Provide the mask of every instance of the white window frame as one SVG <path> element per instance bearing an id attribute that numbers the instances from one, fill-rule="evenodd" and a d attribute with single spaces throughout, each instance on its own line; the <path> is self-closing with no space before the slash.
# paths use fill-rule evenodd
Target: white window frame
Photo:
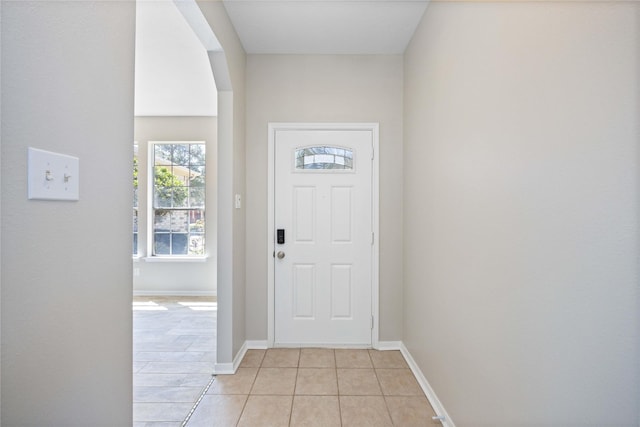
<path id="1" fill-rule="evenodd" d="M 202 210 L 205 218 L 205 226 L 203 231 L 204 241 L 204 252 L 202 255 L 164 254 L 155 254 L 154 248 L 155 240 L 154 226 L 155 210 L 154 204 L 155 184 L 155 146 L 160 145 L 185 144 L 202 144 L 207 149 L 206 141 L 198 140 L 192 140 L 188 141 L 148 141 L 147 154 L 147 209 L 146 220 L 147 224 L 146 253 L 145 261 L 150 262 L 197 261 L 205 261 L 207 257 L 207 253 L 206 200 L 207 184 L 205 178 L 204 189 L 204 195 L 205 201 L 202 208 L 193 208 L 194 209 Z M 205 159 L 205 177 L 208 165 Z M 186 211 L 192 208 L 185 208 Z"/>
<path id="2" fill-rule="evenodd" d="M 134 166 L 136 158 L 138 162 L 138 188 L 133 187 L 133 198 L 132 221 L 134 216 L 133 214 L 135 211 L 135 216 L 134 225 L 136 221 L 138 226 L 134 226 L 132 230 L 132 237 L 133 241 L 132 254 L 133 259 L 138 259 L 140 256 L 140 249 L 139 244 L 140 238 L 140 205 L 138 197 L 140 193 L 140 160 L 138 156 L 138 152 L 139 146 L 137 141 L 134 141 L 133 146 L 133 152 L 132 167 Z"/>

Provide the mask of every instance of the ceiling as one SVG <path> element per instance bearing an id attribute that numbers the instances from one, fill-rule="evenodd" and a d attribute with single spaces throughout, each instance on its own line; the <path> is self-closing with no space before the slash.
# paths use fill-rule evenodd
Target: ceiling
<path id="1" fill-rule="evenodd" d="M 224 0 L 224 5 L 247 53 L 252 54 L 400 54 L 404 52 L 426 8 L 428 0 Z M 135 111 L 137 116 L 217 116 L 216 89 L 207 52 L 221 49 L 194 0 L 153 0 L 137 2 L 136 57 L 136 94 Z"/>
<path id="2" fill-rule="evenodd" d="M 247 53 L 252 54 L 399 54 L 403 53 L 413 34 L 428 4 L 428 0 L 291 0 L 223 0 L 224 5 L 230 18 Z"/>

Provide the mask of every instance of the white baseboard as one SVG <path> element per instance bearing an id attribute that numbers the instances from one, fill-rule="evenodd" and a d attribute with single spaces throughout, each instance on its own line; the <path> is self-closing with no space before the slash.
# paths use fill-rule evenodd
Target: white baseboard
<path id="1" fill-rule="evenodd" d="M 236 355 L 232 363 L 216 363 L 214 366 L 214 375 L 230 375 L 235 374 L 247 351 L 248 350 L 247 341 L 245 341 Z"/>
<path id="2" fill-rule="evenodd" d="M 400 350 L 421 387 L 434 410 L 438 416 L 444 417 L 441 421 L 443 427 L 455 427 L 454 423 L 437 396 L 419 367 L 402 341 L 400 344 Z"/>
<path id="3" fill-rule="evenodd" d="M 235 371 L 233 368 L 233 363 L 216 363 L 214 366 L 214 370 L 213 374 L 216 375 L 231 375 L 235 373 Z"/>
<path id="4" fill-rule="evenodd" d="M 333 343 L 317 343 L 275 343 L 272 348 L 318 348 L 341 349 L 368 349 L 372 346 L 368 344 L 355 344 Z"/>
<path id="5" fill-rule="evenodd" d="M 268 348 L 268 344 L 267 340 L 247 340 L 245 343 L 247 349 L 260 349 L 260 350 Z"/>
<path id="6" fill-rule="evenodd" d="M 160 290 L 156 291 L 142 290 L 134 290 L 133 293 L 134 296 L 202 296 L 213 297 L 217 296 L 217 291 L 174 291 Z"/>
<path id="7" fill-rule="evenodd" d="M 379 341 L 376 346 L 374 344 L 374 349 L 382 351 L 393 350 L 401 350 L 402 342 L 400 341 Z"/>

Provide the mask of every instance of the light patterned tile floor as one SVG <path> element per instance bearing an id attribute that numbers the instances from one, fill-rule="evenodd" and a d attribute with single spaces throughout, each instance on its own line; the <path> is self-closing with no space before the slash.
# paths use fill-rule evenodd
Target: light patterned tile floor
<path id="1" fill-rule="evenodd" d="M 202 427 L 214 425 L 235 426 L 311 427 L 390 426 L 416 427 L 442 425 L 432 419 L 435 414 L 400 352 L 396 351 L 312 349 L 290 349 L 248 350 L 236 375 L 219 375 L 196 410 L 187 427 Z M 221 409 L 221 396 L 235 396 L 234 406 Z M 224 423 L 216 419 L 217 411 L 222 411 Z M 242 410 L 237 409 L 237 401 L 245 401 Z"/>
<path id="2" fill-rule="evenodd" d="M 196 298 L 147 298 L 134 299 L 134 427 L 210 427 L 214 426 L 229 427 L 304 427 L 399 426 L 410 427 L 442 425 L 432 419 L 435 414 L 400 351 L 387 351 L 339 349 L 286 349 L 248 350 L 235 375 L 218 375 L 209 388 L 215 351 L 215 300 Z"/>
<path id="3" fill-rule="evenodd" d="M 135 297 L 133 301 L 133 354 L 134 368 L 133 411 L 134 427 L 177 427 L 181 426 L 212 377 L 215 358 L 215 346 L 217 305 L 214 297 Z"/>

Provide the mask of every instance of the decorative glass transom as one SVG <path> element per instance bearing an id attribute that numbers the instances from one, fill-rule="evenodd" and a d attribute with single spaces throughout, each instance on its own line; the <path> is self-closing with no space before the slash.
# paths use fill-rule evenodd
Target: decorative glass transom
<path id="1" fill-rule="evenodd" d="M 344 148 L 324 146 L 317 146 L 313 147 L 301 148 L 296 150 L 295 161 L 295 169 L 353 169 L 353 151 Z"/>

